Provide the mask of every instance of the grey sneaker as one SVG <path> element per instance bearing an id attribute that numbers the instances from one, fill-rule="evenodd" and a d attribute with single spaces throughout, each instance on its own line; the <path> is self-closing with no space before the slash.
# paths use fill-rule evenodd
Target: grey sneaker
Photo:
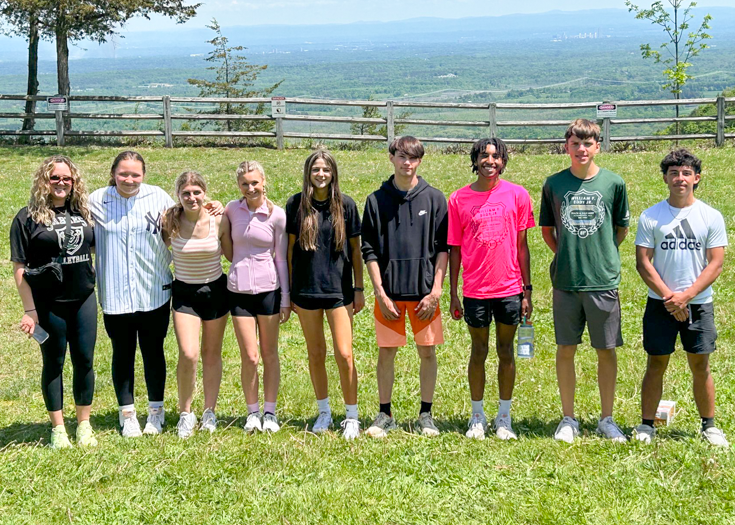
<path id="1" fill-rule="evenodd" d="M 611 415 L 606 418 L 599 420 L 596 432 L 615 443 L 623 443 L 627 442 L 627 438 L 625 435 L 613 419 Z"/>
<path id="2" fill-rule="evenodd" d="M 474 413 L 468 423 L 468 429 L 465 436 L 472 439 L 483 440 L 485 439 L 485 435 L 487 428 L 487 420 L 485 415 L 481 413 Z"/>
<path id="3" fill-rule="evenodd" d="M 579 424 L 577 420 L 571 417 L 565 416 L 558 425 L 553 438 L 558 441 L 563 441 L 571 444 L 579 434 Z"/>
<path id="4" fill-rule="evenodd" d="M 640 424 L 633 430 L 632 435 L 633 439 L 643 443 L 650 444 L 652 440 L 656 433 L 655 428 L 644 424 Z"/>
<path id="5" fill-rule="evenodd" d="M 262 417 L 260 412 L 250 412 L 247 417 L 246 422 L 243 428 L 246 433 L 263 432 L 262 421 Z"/>
<path id="6" fill-rule="evenodd" d="M 206 430 L 211 433 L 215 431 L 217 426 L 217 419 L 215 414 L 213 410 L 208 407 L 204 412 L 202 416 L 200 427 L 201 430 Z"/>
<path id="7" fill-rule="evenodd" d="M 706 441 L 715 446 L 722 447 L 728 447 L 729 443 L 726 438 L 722 430 L 715 427 L 711 427 L 701 432 L 702 438 Z"/>
<path id="8" fill-rule="evenodd" d="M 387 436 L 387 432 L 394 430 L 397 428 L 394 418 L 382 412 L 379 412 L 371 426 L 367 429 L 366 434 L 371 437 L 378 438 L 383 438 Z"/>
<path id="9" fill-rule="evenodd" d="M 494 421 L 494 427 L 496 435 L 499 439 L 504 440 L 516 440 L 517 436 L 512 427 L 511 419 L 510 415 L 504 414 L 499 414 Z"/>
<path id="10" fill-rule="evenodd" d="M 148 411 L 149 412 L 145 426 L 143 430 L 143 434 L 150 435 L 154 435 L 161 434 L 165 419 L 165 410 L 163 407 L 157 408 L 149 408 Z"/>
<path id="11" fill-rule="evenodd" d="M 178 434 L 179 438 L 185 439 L 190 437 L 193 433 L 197 422 L 197 419 L 194 413 L 181 412 L 179 421 L 177 425 Z"/>
<path id="12" fill-rule="evenodd" d="M 418 419 L 415 423 L 414 428 L 415 432 L 427 437 L 434 437 L 439 435 L 439 429 L 434 425 L 432 414 L 429 412 L 424 412 L 420 414 Z"/>
<path id="13" fill-rule="evenodd" d="M 326 432 L 333 425 L 333 420 L 329 412 L 320 412 L 312 428 L 312 431 L 317 434 Z"/>

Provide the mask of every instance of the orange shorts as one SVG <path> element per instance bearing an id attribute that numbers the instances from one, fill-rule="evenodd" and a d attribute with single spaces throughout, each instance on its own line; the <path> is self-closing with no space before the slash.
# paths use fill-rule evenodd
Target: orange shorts
<path id="1" fill-rule="evenodd" d="M 415 309 L 420 301 L 395 301 L 400 313 L 399 319 L 392 321 L 386 319 L 383 315 L 376 299 L 374 310 L 377 343 L 379 347 L 400 347 L 406 345 L 405 315 L 407 311 L 416 344 L 422 346 L 432 346 L 444 343 L 440 310 L 438 306 L 434 315 L 430 320 L 423 321 L 418 318 Z"/>

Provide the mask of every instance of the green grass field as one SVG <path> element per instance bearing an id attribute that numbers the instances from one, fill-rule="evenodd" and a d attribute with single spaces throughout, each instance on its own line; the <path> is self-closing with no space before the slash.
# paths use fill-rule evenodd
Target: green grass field
<path id="1" fill-rule="evenodd" d="M 434 413 L 443 434 L 432 441 L 408 433 L 419 407 L 418 360 L 412 343 L 398 354 L 393 410 L 403 429 L 382 441 L 363 438 L 347 444 L 337 433 L 318 437 L 308 432 L 316 413 L 303 337 L 296 318 L 283 327 L 280 340 L 282 377 L 278 411 L 285 428 L 276 435 L 245 436 L 241 429 L 245 405 L 239 382 L 239 353 L 231 327 L 224 342 L 224 376 L 217 412 L 223 427 L 216 433 L 180 441 L 176 434 L 176 342 L 172 329 L 165 343 L 169 374 L 166 393 L 167 427 L 163 437 L 124 440 L 118 435 L 116 403 L 110 373 L 111 348 L 101 323 L 96 354 L 97 387 L 92 419 L 101 445 L 95 450 L 52 451 L 45 446 L 50 428 L 39 386 L 41 362 L 38 346 L 17 330 L 22 311 L 8 261 L 0 267 L 0 524 L 49 523 L 456 523 L 469 524 L 554 523 L 735 523 L 735 458 L 731 450 L 715 450 L 698 439 L 699 421 L 691 393 L 691 382 L 683 351 L 676 352 L 665 380 L 664 399 L 676 400 L 679 411 L 672 426 L 661 430 L 654 445 L 613 445 L 594 435 L 599 409 L 594 352 L 585 342 L 578 353 L 577 413 L 584 435 L 571 446 L 555 442 L 551 436 L 561 416 L 555 373 L 549 266 L 551 256 L 537 228 L 528 233 L 532 256 L 537 357 L 519 362 L 512 417 L 521 439 L 510 444 L 491 438 L 479 443 L 464 438 L 471 403 L 465 374 L 470 342 L 464 323 L 448 319 L 448 289 L 442 299 L 447 342 L 438 349 L 439 374 Z M 210 196 L 225 202 L 238 197 L 233 171 L 241 160 L 257 159 L 266 167 L 270 199 L 281 205 L 300 188 L 305 150 L 155 148 L 141 150 L 148 163 L 148 181 L 172 192 L 174 177 L 185 169 L 199 170 L 211 183 Z M 625 346 L 620 349 L 616 417 L 627 434 L 640 420 L 640 384 L 646 360 L 641 344 L 641 317 L 647 289 L 634 270 L 634 226 L 622 247 L 623 271 L 621 289 Z M 718 424 L 735 439 L 735 387 L 731 374 L 735 365 L 735 266 L 727 258 L 725 269 L 715 286 L 719 342 L 711 363 L 717 389 Z M 58 151 L 52 148 L 0 148 L 0 258 L 9 261 L 8 233 L 11 220 L 28 199 L 31 176 L 42 158 Z M 618 172 L 627 181 L 633 220 L 668 193 L 658 171 L 660 152 L 599 155 L 599 164 Z M 706 166 L 697 196 L 723 212 L 732 242 L 735 238 L 735 148 L 696 150 Z M 359 402 L 363 429 L 377 413 L 376 353 L 370 310 L 374 299 L 367 289 L 368 310 L 355 317 L 355 353 L 359 376 Z M 385 152 L 337 152 L 342 188 L 362 206 L 366 197 L 391 173 Z M 512 155 L 505 177 L 529 189 L 537 212 L 543 178 L 567 165 L 566 155 Z M 418 172 L 447 194 L 472 181 L 468 157 L 429 152 Z M 116 148 L 69 148 L 64 150 L 82 169 L 91 190 L 105 185 Z M 493 414 L 497 397 L 496 359 L 489 358 L 486 413 Z M 343 409 L 334 360 L 328 361 L 333 412 L 341 420 Z M 145 387 L 139 358 L 136 389 L 139 415 L 145 412 Z M 74 431 L 70 362 L 66 369 L 68 429 Z M 194 407 L 201 416 L 203 399 L 199 390 Z"/>

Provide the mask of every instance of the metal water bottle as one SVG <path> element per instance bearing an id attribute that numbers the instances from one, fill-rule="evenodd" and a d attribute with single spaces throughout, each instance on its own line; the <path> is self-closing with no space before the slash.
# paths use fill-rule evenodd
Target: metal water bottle
<path id="1" fill-rule="evenodd" d="M 534 328 L 531 322 L 524 316 L 523 321 L 518 330 L 517 353 L 518 358 L 532 358 L 534 355 Z"/>

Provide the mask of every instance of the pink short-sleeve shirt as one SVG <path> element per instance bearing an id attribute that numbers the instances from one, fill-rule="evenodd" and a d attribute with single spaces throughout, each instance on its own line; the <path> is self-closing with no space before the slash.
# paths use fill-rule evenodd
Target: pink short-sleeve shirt
<path id="1" fill-rule="evenodd" d="M 531 199 L 525 188 L 501 179 L 493 189 L 487 192 L 478 192 L 471 189 L 469 185 L 459 189 L 451 195 L 448 204 L 449 223 L 448 245 L 460 246 L 464 297 L 486 299 L 507 297 L 521 293 L 523 289 L 517 246 L 518 233 L 535 226 Z"/>

